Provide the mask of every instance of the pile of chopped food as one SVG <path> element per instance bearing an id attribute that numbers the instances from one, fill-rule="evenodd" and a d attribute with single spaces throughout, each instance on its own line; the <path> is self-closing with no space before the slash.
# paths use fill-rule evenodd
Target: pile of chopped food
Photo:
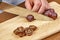
<path id="1" fill-rule="evenodd" d="M 34 33 L 33 32 L 38 28 L 36 26 L 32 25 L 28 26 L 30 27 L 25 28 L 21 26 L 14 30 L 14 34 L 18 35 L 19 37 L 30 36 Z"/>

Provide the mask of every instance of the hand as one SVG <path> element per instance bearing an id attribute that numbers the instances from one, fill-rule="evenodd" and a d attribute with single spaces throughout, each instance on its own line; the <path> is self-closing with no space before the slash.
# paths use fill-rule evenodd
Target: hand
<path id="1" fill-rule="evenodd" d="M 42 13 L 46 10 L 50 8 L 49 4 L 48 4 L 47 0 L 25 0 L 25 5 L 27 9 L 40 13 Z"/>

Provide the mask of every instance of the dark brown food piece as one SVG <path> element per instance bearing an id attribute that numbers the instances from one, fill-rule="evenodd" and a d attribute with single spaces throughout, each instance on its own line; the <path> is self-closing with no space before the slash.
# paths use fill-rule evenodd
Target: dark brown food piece
<path id="1" fill-rule="evenodd" d="M 14 32 L 14 34 L 18 35 L 20 33 L 18 29 L 15 29 Z"/>
<path id="2" fill-rule="evenodd" d="M 37 29 L 37 27 L 33 25 L 28 26 L 30 27 L 24 29 L 22 26 L 17 28 L 17 29 L 14 30 L 14 33 L 20 37 L 23 37 L 27 35 L 27 36 L 31 36 L 36 29 Z"/>
<path id="3" fill-rule="evenodd" d="M 23 27 L 19 27 L 13 31 L 15 32 L 14 33 L 17 35 L 22 32 L 24 32 L 24 28 Z"/>
<path id="4" fill-rule="evenodd" d="M 35 20 L 33 15 L 28 15 L 26 18 L 29 22 L 34 21 Z"/>
<path id="5" fill-rule="evenodd" d="M 15 31 L 14 29 L 14 33 L 19 36 L 21 37 L 25 36 L 25 29 L 22 27 L 18 27 Z"/>
<path id="6" fill-rule="evenodd" d="M 53 10 L 55 9 L 49 9 L 47 10 L 42 14 L 45 15 L 55 20 L 57 17 L 57 13 Z"/>
<path id="7" fill-rule="evenodd" d="M 26 27 L 25 32 L 27 36 L 31 36 L 33 34 L 33 30 L 29 28 L 27 28 Z"/>
<path id="8" fill-rule="evenodd" d="M 18 32 L 24 32 L 25 29 L 21 26 L 21 27 L 16 28 L 20 31 Z"/>
<path id="9" fill-rule="evenodd" d="M 28 27 L 34 31 L 38 28 L 37 27 L 33 25 L 31 25 Z"/>
<path id="10" fill-rule="evenodd" d="M 25 32 L 21 32 L 23 33 L 19 33 L 18 36 L 20 37 L 24 37 L 26 35 Z"/>

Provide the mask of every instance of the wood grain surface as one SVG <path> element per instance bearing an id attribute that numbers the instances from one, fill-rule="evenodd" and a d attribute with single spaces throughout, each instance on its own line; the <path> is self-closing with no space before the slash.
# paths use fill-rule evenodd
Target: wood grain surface
<path id="1" fill-rule="evenodd" d="M 45 31 L 45 33 L 47 33 L 47 29 L 50 24 L 50 27 L 53 27 L 53 28 L 51 28 L 52 30 L 53 28 L 58 28 L 56 29 L 57 30 L 59 29 L 60 30 L 59 26 L 58 27 L 54 23 L 56 23 L 57 25 L 59 25 L 60 21 L 59 21 L 60 19 L 59 18 L 53 22 L 50 23 L 48 23 L 48 21 L 47 22 L 48 24 L 42 26 L 41 30 L 42 29 L 42 31 L 39 32 L 43 32 L 43 30 Z M 10 20 L 10 22 L 9 22 L 9 20 L 8 21 L 6 21 L 6 23 L 3 23 L 0 25 L 2 29 L 2 33 L 1 34 L 3 34 L 4 31 L 3 31 L 3 29 L 5 29 L 5 27 L 2 26 L 7 25 L 6 23 L 8 23 L 8 25 L 10 25 L 10 27 L 9 26 L 6 26 L 6 28 L 8 27 L 9 29 L 4 30 L 8 32 L 10 30 L 15 28 L 12 27 L 13 23 L 15 24 L 14 21 L 11 21 L 12 20 L 14 19 L 16 21 L 16 24 L 18 24 L 18 22 L 20 22 L 20 20 L 22 21 L 21 19 L 20 20 L 19 21 L 18 20 L 16 20 L 16 17 Z M 13 38 L 13 37 L 11 37 L 11 35 L 7 35 L 8 33 L 6 34 L 7 36 L 4 36 L 5 38 L 3 39 L 1 38 L 1 40 L 4 40 L 4 39 L 9 40 L 9 38 L 6 39 L 7 36 L 8 36 L 10 37 Z M 46 30 L 44 30 L 43 26 L 47 26 Z M 60 12 L 57 10 L 56 12 L 59 14 Z M 43 22 L 40 21 L 41 23 L 44 24 L 44 21 Z M 55 29 L 52 32 L 54 32 L 55 31 L 56 32 Z M 19 19 L 19 16 L 17 16 L 18 19 Z M 58 9 L 56 8 L 57 6 L 55 6 L 56 9 Z M 24 22 L 27 22 L 24 20 Z M 42 38 L 43 36 L 40 36 Z M 35 25 L 38 26 L 34 23 Z M 11 26 L 10 24 L 12 24 Z M 41 25 L 39 24 L 39 26 Z M 48 30 L 49 32 L 51 32 Z M 48 33 L 49 35 L 50 33 Z M 45 36 L 46 34 L 44 34 Z M 17 38 L 15 40 L 17 40 Z M 41 34 L 38 34 L 41 35 Z M 60 15 L 58 17 L 60 16 Z M 9 23 L 11 23 L 9 24 Z M 29 24 L 31 24 L 29 23 Z M 23 25 L 21 24 L 21 25 Z M 53 7 L 54 8 L 54 7 Z M 58 22 L 58 23 L 57 23 Z M 3 25 L 4 24 L 4 25 Z M 49 25 L 48 25 L 49 24 Z M 47 25 L 48 25 L 48 26 Z M 15 27 L 15 26 L 14 26 Z M 17 27 L 17 26 L 16 26 Z M 53 26 L 54 26 L 54 27 Z M 56 27 L 55 27 L 56 26 Z M 50 28 L 49 28 L 50 29 Z M 7 30 L 8 30 L 8 31 Z M 57 31 L 58 32 L 58 31 Z M 1 35 L 2 36 L 2 35 Z M 12 39 L 11 40 L 12 40 Z"/>
<path id="2" fill-rule="evenodd" d="M 16 16 L 18 16 L 11 13 L 5 12 L 4 12 L 0 14 L 0 23 L 12 18 Z"/>

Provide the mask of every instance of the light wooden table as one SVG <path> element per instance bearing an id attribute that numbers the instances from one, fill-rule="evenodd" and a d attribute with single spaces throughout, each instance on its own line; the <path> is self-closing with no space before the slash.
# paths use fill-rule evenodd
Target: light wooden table
<path id="1" fill-rule="evenodd" d="M 6 13 L 8 12 L 2 12 L 4 13 L 0 14 L 0 22 L 6 21 L 7 20 L 16 16 L 17 15 Z M 48 37 L 42 40 L 60 40 L 60 32 L 57 33 Z M 21 4 L 17 5 L 22 7 L 23 6 L 24 8 L 24 4 Z"/>

